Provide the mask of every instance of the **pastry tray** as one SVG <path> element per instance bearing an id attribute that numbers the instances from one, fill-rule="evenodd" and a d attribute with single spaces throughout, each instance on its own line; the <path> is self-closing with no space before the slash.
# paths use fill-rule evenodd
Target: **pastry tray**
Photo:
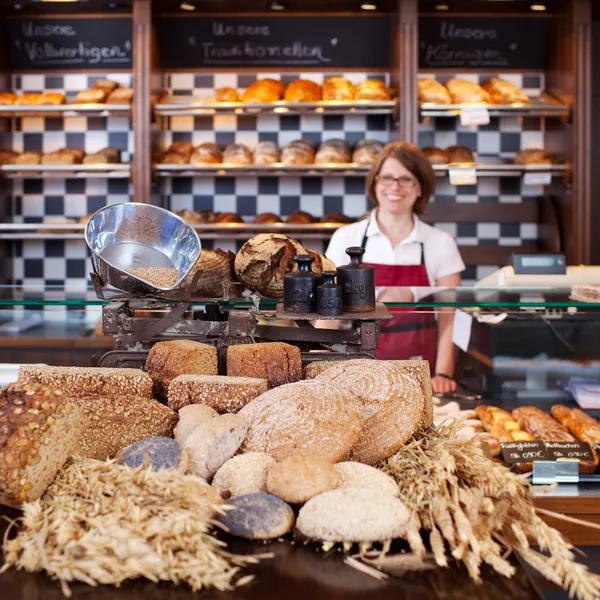
<path id="1" fill-rule="evenodd" d="M 284 165 L 277 163 L 273 165 L 251 165 L 243 166 L 223 164 L 207 165 L 156 164 L 154 168 L 158 176 L 162 177 L 181 176 L 233 176 L 237 175 L 244 176 L 270 176 L 325 175 L 338 174 L 360 176 L 366 176 L 370 169 L 370 165 L 361 165 L 354 163 L 341 163 L 321 165 Z"/>
<path id="2" fill-rule="evenodd" d="M 315 313 L 300 313 L 285 311 L 282 303 L 278 303 L 276 309 L 276 316 L 278 319 L 293 320 L 350 320 L 359 321 L 388 320 L 394 317 L 384 303 L 376 303 L 375 311 L 363 312 L 344 312 L 340 315 L 334 316 L 326 316 Z"/>
<path id="3" fill-rule="evenodd" d="M 164 116 L 197 115 L 195 116 L 222 114 L 256 114 L 260 113 L 303 114 L 309 113 L 318 114 L 345 114 L 349 113 L 360 114 L 391 114 L 397 105 L 397 101 L 393 100 L 385 101 L 330 101 L 308 102 L 290 102 L 280 101 L 267 103 L 217 102 L 211 97 L 176 96 L 167 98 L 155 106 L 156 115 Z"/>
<path id="4" fill-rule="evenodd" d="M 559 116 L 568 115 L 570 110 L 568 106 L 558 103 L 545 102 L 540 98 L 530 98 L 530 104 L 518 104 L 520 103 L 502 105 L 498 104 L 445 104 L 425 103 L 420 105 L 420 114 L 424 117 L 454 117 L 459 116 L 464 108 L 484 107 L 488 109 L 490 116 Z"/>
<path id="5" fill-rule="evenodd" d="M 0 105 L 0 117 L 37 116 L 41 115 L 46 116 L 58 116 L 62 117 L 75 116 L 95 116 L 128 115 L 131 113 L 131 104 L 111 104 L 97 103 L 95 104 L 73 104 L 51 105 Z"/>

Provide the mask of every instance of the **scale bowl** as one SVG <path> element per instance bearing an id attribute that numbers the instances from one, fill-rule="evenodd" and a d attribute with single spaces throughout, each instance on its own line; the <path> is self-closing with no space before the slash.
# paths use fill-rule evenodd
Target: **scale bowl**
<path id="1" fill-rule="evenodd" d="M 85 231 L 85 240 L 90 249 L 93 268 L 103 283 L 133 294 L 145 294 L 159 291 L 166 292 L 177 289 L 188 274 L 200 256 L 201 246 L 198 236 L 192 227 L 185 221 L 169 211 L 147 204 L 131 202 L 106 206 L 98 211 L 90 218 Z M 178 269 L 178 278 L 174 285 L 167 287 L 158 286 L 131 273 L 131 268 L 162 267 Z"/>

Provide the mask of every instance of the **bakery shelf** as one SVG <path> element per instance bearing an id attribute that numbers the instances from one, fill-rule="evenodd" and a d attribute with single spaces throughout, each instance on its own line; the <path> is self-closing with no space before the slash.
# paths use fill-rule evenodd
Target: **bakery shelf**
<path id="1" fill-rule="evenodd" d="M 442 177 L 449 175 L 449 169 L 470 169 L 474 168 L 478 177 L 515 177 L 522 176 L 528 173 L 550 173 L 552 177 L 560 176 L 568 171 L 569 167 L 564 164 L 558 164 L 522 165 L 509 162 L 495 161 L 489 159 L 484 162 L 472 164 L 438 164 L 432 165 L 437 176 Z"/>
<path id="2" fill-rule="evenodd" d="M 116 116 L 127 116 L 131 114 L 131 106 L 127 104 L 64 104 L 62 105 L 0 105 L 0 117 L 31 117 L 35 116 L 58 117 L 97 116 L 101 117 Z"/>
<path id="3" fill-rule="evenodd" d="M 197 98 L 186 96 L 177 96 L 168 98 L 155 106 L 155 115 L 164 117 L 183 116 L 245 115 L 270 114 L 293 115 L 318 114 L 338 115 L 347 114 L 377 114 L 381 115 L 392 114 L 397 106 L 397 101 L 327 101 L 296 103 L 280 101 L 269 103 L 216 103 L 209 98 Z"/>
<path id="4" fill-rule="evenodd" d="M 159 164 L 154 167 L 156 174 L 160 177 L 209 177 L 262 176 L 275 176 L 279 177 L 290 176 L 328 176 L 337 175 L 363 177 L 369 172 L 371 166 L 350 163 L 348 164 L 309 165 L 295 165 L 285 166 L 280 164 L 270 165 L 256 165 L 240 166 L 220 164 L 216 165 L 179 165 Z"/>
<path id="5" fill-rule="evenodd" d="M 564 117 L 569 115 L 570 110 L 568 106 L 559 103 L 545 102 L 538 98 L 531 98 L 531 104 L 485 105 L 442 104 L 426 103 L 420 105 L 420 113 L 422 117 L 459 117 L 464 109 L 472 108 L 475 106 L 484 106 L 488 109 L 489 115 L 493 117 L 506 116 L 526 116 L 549 117 Z"/>
<path id="6" fill-rule="evenodd" d="M 0 166 L 0 175 L 10 179 L 24 179 L 28 178 L 43 179 L 86 178 L 118 179 L 125 178 L 129 178 L 131 171 L 130 164 L 93 164 L 87 165 L 83 164 L 71 165 L 20 165 L 10 164 Z"/>

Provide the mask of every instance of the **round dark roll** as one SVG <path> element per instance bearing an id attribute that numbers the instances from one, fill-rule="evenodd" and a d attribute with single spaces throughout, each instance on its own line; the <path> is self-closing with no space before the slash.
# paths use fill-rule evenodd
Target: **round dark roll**
<path id="1" fill-rule="evenodd" d="M 281 218 L 277 215 L 273 213 L 261 213 L 255 217 L 255 224 L 269 224 L 280 223 L 282 222 Z"/>
<path id="2" fill-rule="evenodd" d="M 215 219 L 214 223 L 244 223 L 243 219 L 237 214 L 233 213 L 229 213 L 225 212 L 226 213 L 218 213 L 215 215 Z"/>
<path id="3" fill-rule="evenodd" d="M 319 219 L 321 223 L 352 223 L 353 221 L 352 219 L 340 213 L 328 213 Z"/>
<path id="4" fill-rule="evenodd" d="M 450 157 L 447 151 L 434 147 L 427 147 L 422 149 L 423 154 L 428 158 L 431 164 L 448 164 L 450 161 Z"/>
<path id="5" fill-rule="evenodd" d="M 304 211 L 297 210 L 290 213 L 287 217 L 286 222 L 296 224 L 307 224 L 314 223 L 316 220 L 312 215 Z"/>

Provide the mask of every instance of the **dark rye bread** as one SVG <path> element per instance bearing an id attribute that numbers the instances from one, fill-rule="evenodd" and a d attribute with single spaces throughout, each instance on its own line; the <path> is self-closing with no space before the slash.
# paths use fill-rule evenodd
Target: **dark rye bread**
<path id="1" fill-rule="evenodd" d="M 229 346 L 227 352 L 227 375 L 233 377 L 248 377 L 268 380 L 269 387 L 275 387 L 300 380 L 302 375 L 301 353 L 298 347 L 280 342 L 273 343 L 245 344 Z"/>

